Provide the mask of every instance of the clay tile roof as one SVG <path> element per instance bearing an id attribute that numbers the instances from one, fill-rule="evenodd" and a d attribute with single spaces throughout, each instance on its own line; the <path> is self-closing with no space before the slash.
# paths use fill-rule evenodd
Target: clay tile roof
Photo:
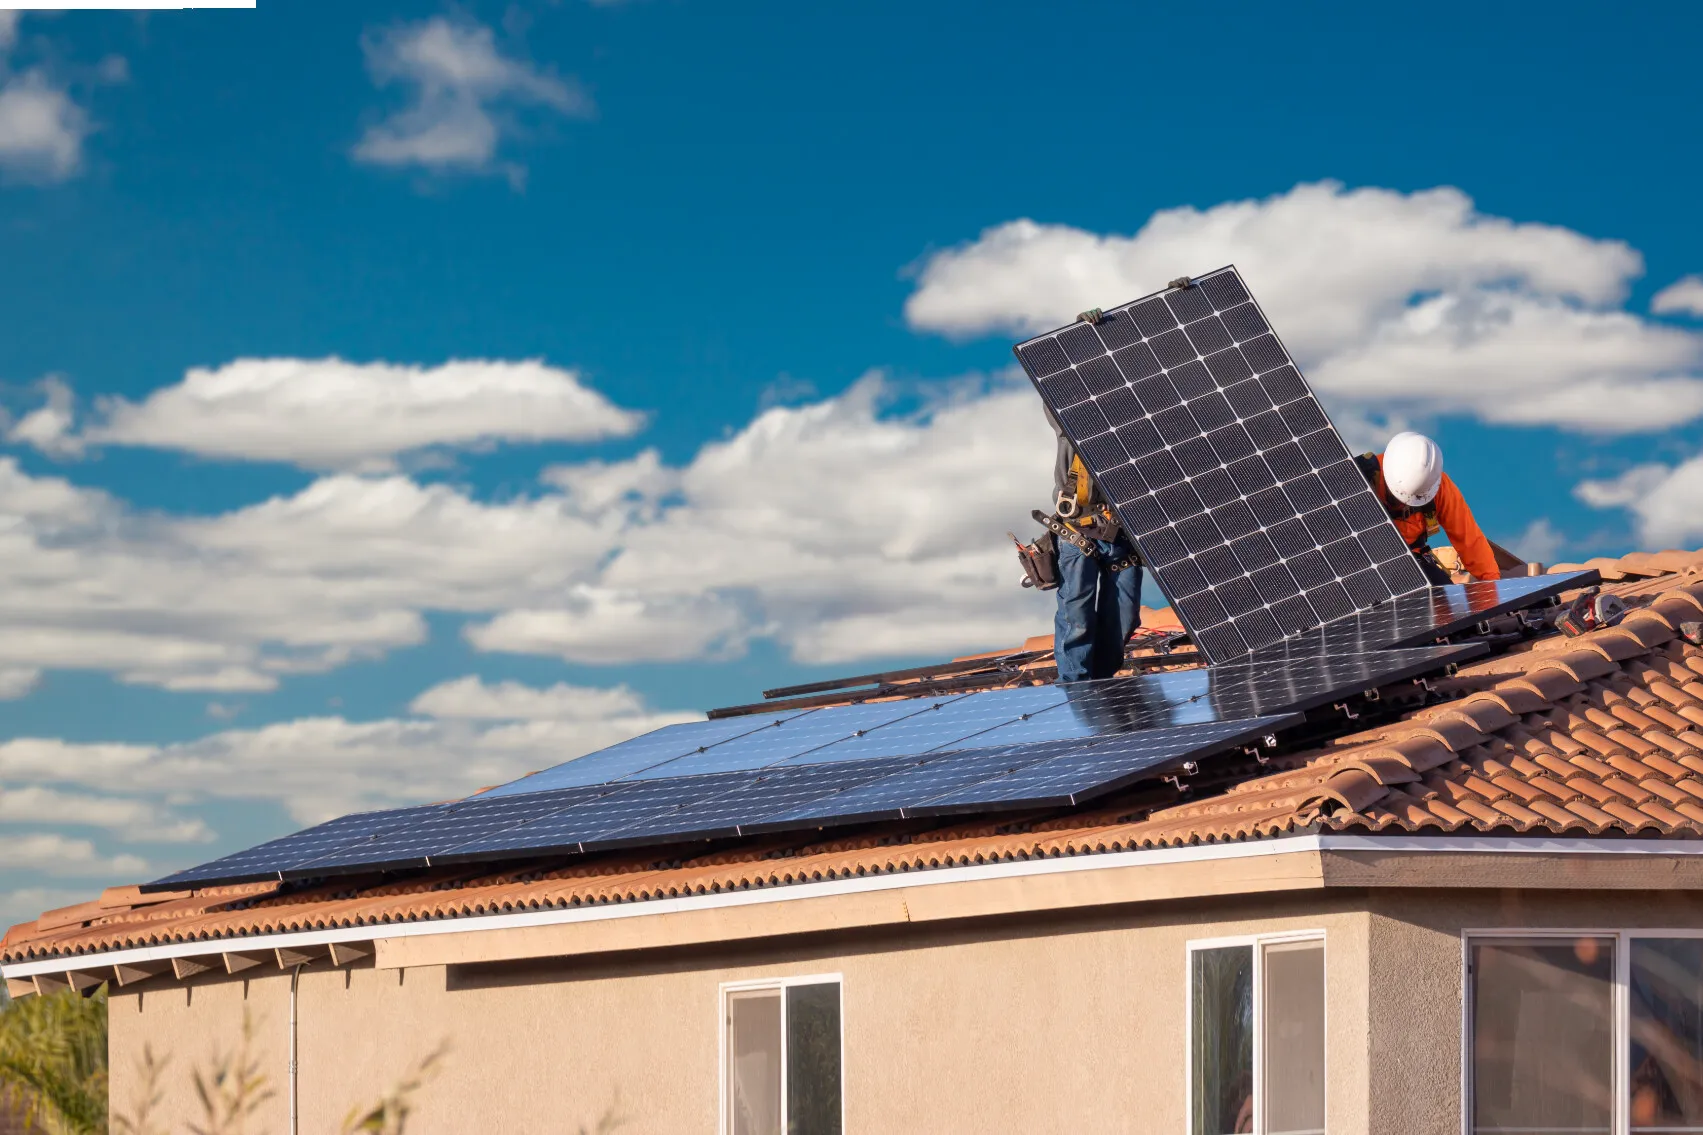
<path id="1" fill-rule="evenodd" d="M 1591 562 L 1635 611 L 1618 626 L 1569 639 L 1553 634 L 1465 667 L 1453 678 L 1433 684 L 1447 700 L 1309 751 L 1280 755 L 1263 771 L 1252 759 L 1225 758 L 1216 784 L 1182 798 L 1172 785 L 1150 785 L 1086 810 L 975 820 L 922 831 L 890 825 L 814 842 L 776 838 L 738 843 L 697 858 L 669 859 L 656 851 L 585 861 L 426 871 L 400 879 L 358 878 L 297 889 L 270 883 L 154 895 L 126 886 L 11 928 L 0 942 L 0 960 L 13 961 L 283 931 L 349 927 L 648 900 L 1014 860 L 1276 837 L 1300 832 L 1630 834 L 1703 838 L 1703 650 L 1678 635 L 1681 623 L 1703 620 L 1703 552 L 1667 552 Z"/>

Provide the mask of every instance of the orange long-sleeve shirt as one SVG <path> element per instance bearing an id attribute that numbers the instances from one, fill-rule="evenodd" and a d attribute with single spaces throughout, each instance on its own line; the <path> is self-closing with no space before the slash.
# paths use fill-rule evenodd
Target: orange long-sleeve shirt
<path id="1" fill-rule="evenodd" d="M 1466 570 L 1480 580 L 1495 580 L 1500 578 L 1500 571 L 1488 540 L 1476 522 L 1463 496 L 1450 477 L 1444 472 L 1434 503 L 1437 520 Z M 1423 514 L 1417 511 L 1400 518 L 1392 517 L 1398 530 L 1410 546 L 1417 544 L 1426 533 L 1427 522 Z M 1383 455 L 1378 453 L 1379 475 L 1376 490 L 1387 506 L 1393 501 L 1383 481 Z"/>

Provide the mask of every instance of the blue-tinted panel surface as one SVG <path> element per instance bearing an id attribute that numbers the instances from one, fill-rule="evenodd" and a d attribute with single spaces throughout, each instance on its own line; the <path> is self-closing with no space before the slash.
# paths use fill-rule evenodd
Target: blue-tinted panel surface
<path id="1" fill-rule="evenodd" d="M 147 884 L 149 889 L 174 889 L 220 882 L 231 883 L 277 878 L 285 871 L 303 862 L 405 825 L 433 811 L 428 807 L 351 814 L 174 874 Z"/>
<path id="2" fill-rule="evenodd" d="M 806 764 L 919 754 L 942 747 L 980 747 L 978 734 L 1063 703 L 1066 695 L 1062 687 L 1047 685 L 983 691 L 898 720 L 863 734 L 789 760 L 789 764 Z"/>
<path id="3" fill-rule="evenodd" d="M 1082 747 L 1082 741 L 1064 741 L 1041 744 L 960 750 L 918 758 L 879 780 L 814 799 L 795 809 L 769 816 L 749 828 L 754 831 L 797 829 L 841 823 L 860 823 L 902 817 L 905 809 L 972 783 L 984 781 Z"/>
<path id="4" fill-rule="evenodd" d="M 375 834 L 287 870 L 284 876 L 301 878 L 371 869 L 393 870 L 427 865 L 431 857 L 450 847 L 490 836 L 610 793 L 610 786 L 583 787 L 494 799 L 488 794 L 431 808 L 402 825 Z"/>
<path id="5" fill-rule="evenodd" d="M 1323 652 L 1330 653 L 1423 644 L 1442 636 L 1465 631 L 1484 620 L 1540 604 L 1559 593 L 1598 582 L 1601 576 L 1594 570 L 1435 587 L 1426 591 L 1397 598 L 1373 610 L 1361 612 L 1322 627 L 1316 636 L 1304 636 L 1303 641 L 1316 641 Z"/>
<path id="6" fill-rule="evenodd" d="M 512 829 L 478 839 L 458 842 L 433 857 L 435 862 L 450 862 L 487 857 L 493 852 L 523 855 L 578 851 L 582 842 L 599 840 L 614 833 L 752 781 L 752 774 L 744 771 L 674 779 L 625 782 L 610 793 Z"/>
<path id="7" fill-rule="evenodd" d="M 521 794 L 614 781 L 714 745 L 799 717 L 804 710 L 697 722 L 668 726 L 553 767 L 494 789 L 487 796 Z"/>
<path id="8" fill-rule="evenodd" d="M 924 815 L 1008 807 L 1068 806 L 1107 793 L 1186 759 L 1205 757 L 1225 747 L 1256 739 L 1300 720 L 1298 716 L 1284 714 L 1199 725 L 1154 729 L 1095 740 L 1073 751 L 1021 767 L 1003 775 L 959 788 L 906 809 L 905 815 Z"/>
<path id="9" fill-rule="evenodd" d="M 904 759 L 875 759 L 846 764 L 799 766 L 770 770 L 723 794 L 699 800 L 674 811 L 658 815 L 600 838 L 581 841 L 584 849 L 730 836 L 772 814 L 790 811 L 833 792 L 854 788 L 887 775 L 909 762 Z"/>
<path id="10" fill-rule="evenodd" d="M 761 729 L 634 774 L 633 780 L 760 768 L 796 757 L 807 761 L 810 752 L 902 719 L 960 699 L 948 697 L 871 703 L 823 708 L 766 729 Z"/>

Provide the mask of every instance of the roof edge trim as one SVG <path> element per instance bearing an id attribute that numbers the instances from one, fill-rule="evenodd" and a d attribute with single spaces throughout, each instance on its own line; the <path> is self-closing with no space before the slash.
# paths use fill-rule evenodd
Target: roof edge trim
<path id="1" fill-rule="evenodd" d="M 1093 854 L 947 868 L 741 890 L 717 894 L 505 914 L 459 917 L 211 939 L 160 946 L 106 951 L 0 965 L 0 976 L 12 979 L 237 952 L 291 948 L 648 917 L 686 911 L 792 902 L 829 896 L 1148 866 L 1325 852 L 1454 853 L 1703 857 L 1703 841 L 1620 838 L 1592 839 L 1508 836 L 1391 836 L 1339 834 L 1306 834 L 1269 839 Z"/>

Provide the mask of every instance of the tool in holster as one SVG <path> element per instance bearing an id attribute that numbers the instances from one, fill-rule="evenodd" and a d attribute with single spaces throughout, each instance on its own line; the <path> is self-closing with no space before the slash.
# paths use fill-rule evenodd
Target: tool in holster
<path id="1" fill-rule="evenodd" d="M 1025 575 L 1021 582 L 1021 586 L 1042 591 L 1055 589 L 1059 586 L 1057 545 L 1054 535 L 1049 531 L 1036 538 L 1031 544 L 1025 544 L 1009 531 L 1008 536 L 1013 540 Z"/>

